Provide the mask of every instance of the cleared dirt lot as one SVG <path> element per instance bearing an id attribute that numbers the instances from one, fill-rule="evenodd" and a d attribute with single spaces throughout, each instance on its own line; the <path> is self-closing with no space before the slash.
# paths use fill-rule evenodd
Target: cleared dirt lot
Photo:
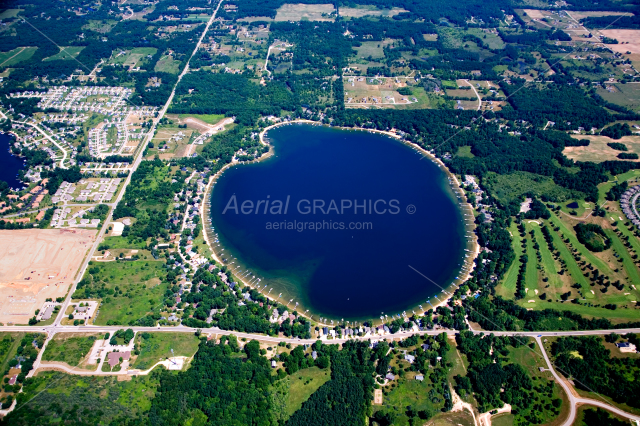
<path id="1" fill-rule="evenodd" d="M 336 18 L 330 18 L 327 16 L 323 17 L 322 14 L 326 14 L 328 15 L 336 11 L 333 4 L 283 4 L 277 11 L 275 21 L 299 21 L 305 19 L 311 21 L 334 21 Z"/>
<path id="2" fill-rule="evenodd" d="M 0 322 L 7 323 L 25 324 L 43 304 L 46 298 L 54 299 L 65 295 L 87 251 L 95 240 L 97 230 L 28 229 L 30 230 L 0 230 Z"/>
<path id="3" fill-rule="evenodd" d="M 586 147 L 568 147 L 562 152 L 569 158 L 578 161 L 590 161 L 599 163 L 610 160 L 618 160 L 617 155 L 621 152 L 611 148 L 606 144 L 613 142 L 621 143 L 627 146 L 629 153 L 638 153 L 640 156 L 640 136 L 625 136 L 618 140 L 614 140 L 605 136 L 585 135 L 575 135 L 574 138 L 579 139 L 586 139 L 590 140 L 590 145 Z M 624 160 L 627 161 L 640 161 L 640 160 Z"/>
<path id="4" fill-rule="evenodd" d="M 613 29 L 609 30 L 600 30 L 599 32 L 607 37 L 616 39 L 620 43 L 626 43 L 624 44 L 615 44 L 607 45 L 608 48 L 620 53 L 625 53 L 628 51 L 634 54 L 640 54 L 640 30 L 628 30 Z"/>

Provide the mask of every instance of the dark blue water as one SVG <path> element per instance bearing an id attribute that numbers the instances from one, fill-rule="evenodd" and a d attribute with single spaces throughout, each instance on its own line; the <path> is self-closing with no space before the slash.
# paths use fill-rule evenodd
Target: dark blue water
<path id="1" fill-rule="evenodd" d="M 19 171 L 24 168 L 24 162 L 22 159 L 11 154 L 10 148 L 14 141 L 13 137 L 6 134 L 0 133 L 0 180 L 7 182 L 10 188 L 21 188 L 25 185 L 16 177 Z"/>
<path id="2" fill-rule="evenodd" d="M 263 162 L 236 166 L 223 174 L 212 189 L 212 225 L 218 235 L 225 256 L 240 277 L 248 270 L 245 281 L 261 279 L 259 286 L 272 296 L 282 294 L 281 301 L 299 303 L 298 310 L 326 318 L 357 320 L 377 318 L 382 314 L 396 314 L 421 304 L 428 309 L 426 301 L 441 293 L 457 276 L 467 243 L 461 212 L 443 171 L 409 147 L 384 135 L 305 125 L 289 125 L 270 130 L 266 136 L 275 148 L 275 156 Z M 320 231 L 309 229 L 308 222 L 320 223 Z M 433 280 L 437 285 L 422 277 L 412 267 Z M 313 211 L 313 200 L 324 208 Z M 360 206 L 356 212 L 349 202 Z M 348 229 L 352 226 L 360 226 L 367 229 Z M 276 200 L 283 202 L 280 211 Z M 255 207 L 260 199 L 259 212 Z"/>

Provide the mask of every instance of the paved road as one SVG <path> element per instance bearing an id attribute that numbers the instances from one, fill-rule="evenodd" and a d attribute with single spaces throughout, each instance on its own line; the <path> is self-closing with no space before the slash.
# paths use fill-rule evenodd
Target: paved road
<path id="1" fill-rule="evenodd" d="M 469 84 L 471 88 L 474 92 L 477 97 L 478 101 L 477 111 L 478 109 L 478 112 L 481 108 L 481 98 L 475 87 L 474 87 L 472 83 L 471 83 L 467 80 L 463 80 L 468 84 Z"/>
<path id="2" fill-rule="evenodd" d="M 63 164 L 67 157 L 67 151 L 43 130 L 35 124 L 29 123 L 30 122 L 20 121 L 14 120 L 13 122 L 21 124 L 30 126 L 34 128 L 40 132 L 47 139 L 51 142 L 62 151 L 63 157 L 60 161 L 59 167 L 63 169 L 67 169 L 67 167 Z"/>
<path id="3" fill-rule="evenodd" d="M 640 416 L 631 414 L 624 411 L 605 402 L 588 398 L 580 397 L 573 387 L 567 382 L 565 378 L 561 377 L 554 369 L 543 345 L 540 337 L 536 336 L 535 339 L 543 354 L 548 369 L 552 374 L 558 384 L 562 387 L 570 402 L 570 411 L 569 416 L 562 425 L 565 426 L 571 426 L 575 422 L 577 411 L 577 405 L 590 405 L 599 407 L 612 412 L 620 416 L 633 420 L 640 421 Z"/>
<path id="4" fill-rule="evenodd" d="M 133 174 L 142 161 L 144 150 L 144 146 L 152 139 L 159 121 L 161 120 L 169 107 L 175 94 L 176 89 L 182 78 L 187 73 L 189 66 L 189 62 L 196 53 L 200 45 L 210 26 L 213 22 L 222 2 L 220 2 L 208 22 L 183 71 L 176 82 L 169 98 L 153 122 L 152 126 L 142 142 L 143 146 L 131 166 L 131 172 L 127 177 L 115 201 L 111 205 L 116 206 L 121 200 L 130 182 Z M 55 321 L 55 325 L 59 325 L 61 320 L 65 317 L 65 313 L 71 301 L 71 298 L 77 287 L 78 282 L 81 280 L 88 266 L 89 262 L 93 256 L 104 235 L 113 215 L 114 209 L 111 209 L 101 228 L 96 238 L 77 275 L 65 301 Z"/>

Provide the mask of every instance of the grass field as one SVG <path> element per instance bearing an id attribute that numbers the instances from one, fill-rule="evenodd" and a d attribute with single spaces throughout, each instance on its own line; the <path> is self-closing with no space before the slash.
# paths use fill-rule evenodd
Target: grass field
<path id="1" fill-rule="evenodd" d="M 610 92 L 602 88 L 597 88 L 597 93 L 607 101 L 630 109 L 637 112 L 640 108 L 640 88 L 638 84 L 613 84 L 615 92 Z"/>
<path id="2" fill-rule="evenodd" d="M 8 19 L 10 18 L 14 18 L 24 9 L 7 9 L 0 13 L 0 20 Z"/>
<path id="3" fill-rule="evenodd" d="M 109 63 L 132 67 L 140 66 L 142 62 L 143 62 L 147 59 L 148 55 L 153 55 L 157 52 L 157 48 L 145 47 L 138 48 L 126 51 L 122 56 L 119 51 L 115 51 Z"/>
<path id="4" fill-rule="evenodd" d="M 517 172 L 501 175 L 489 171 L 483 181 L 483 182 L 491 188 L 492 194 L 502 201 L 508 202 L 530 192 L 538 196 L 546 195 L 551 199 L 560 202 L 572 200 L 575 198 L 584 198 L 584 194 L 578 191 L 569 190 L 556 184 L 551 177 L 543 176 L 527 172 Z"/>
<path id="5" fill-rule="evenodd" d="M 118 21 L 114 20 L 89 20 L 87 24 L 81 28 L 94 31 L 104 34 L 110 32 L 112 28 L 116 25 Z"/>
<path id="6" fill-rule="evenodd" d="M 370 41 L 362 42 L 361 45 L 355 48 L 357 52 L 357 56 L 363 58 L 367 58 L 370 56 L 375 59 L 376 58 L 384 58 L 384 53 L 383 48 L 391 44 L 397 40 L 391 39 L 386 39 L 382 41 Z"/>
<path id="7" fill-rule="evenodd" d="M 44 353 L 42 359 L 46 361 L 56 361 L 63 362 L 73 367 L 78 366 L 84 358 L 88 355 L 95 340 L 103 337 L 103 334 L 87 334 L 80 336 L 76 334 L 59 333 L 48 343 Z"/>
<path id="8" fill-rule="evenodd" d="M 331 372 L 328 368 L 323 370 L 317 367 L 312 367 L 297 371 L 289 377 L 290 381 L 290 385 L 287 402 L 287 411 L 288 415 L 292 415 L 296 411 L 301 408 L 302 405 L 318 388 L 331 379 Z"/>
<path id="9" fill-rule="evenodd" d="M 8 424 L 29 424 L 22 422 L 18 423 L 17 419 L 22 419 L 28 415 L 24 411 L 31 410 L 42 410 L 44 418 L 60 418 L 58 410 L 62 410 L 69 419 L 77 419 L 77 423 L 90 424 L 121 424 L 123 418 L 133 418 L 149 410 L 159 382 L 158 376 L 153 374 L 145 376 L 132 377 L 131 381 L 118 381 L 116 377 L 82 376 L 69 375 L 57 372 L 43 372 L 34 377 L 30 382 L 24 384 L 25 401 L 30 400 L 29 404 L 19 405 L 18 409 L 5 418 Z"/>
<path id="10" fill-rule="evenodd" d="M 29 59 L 31 58 L 37 49 L 37 47 L 20 47 L 13 50 L 6 52 L 0 52 L 0 66 L 10 66 Z"/>
<path id="11" fill-rule="evenodd" d="M 60 52 L 50 57 L 44 59 L 44 61 L 64 60 L 68 60 L 76 58 L 84 48 L 84 46 L 67 46 L 61 48 Z"/>
<path id="12" fill-rule="evenodd" d="M 140 353 L 136 358 L 132 366 L 138 369 L 145 370 L 151 367 L 159 361 L 164 360 L 172 356 L 171 349 L 173 349 L 173 356 L 184 356 L 191 357 L 196 353 L 200 341 L 194 334 L 188 333 L 174 333 L 161 332 L 157 333 L 138 333 L 135 339 L 135 343 L 139 347 Z"/>
<path id="13" fill-rule="evenodd" d="M 110 249 L 138 249 L 138 250 L 146 248 L 145 242 L 141 242 L 131 241 L 126 237 L 118 236 L 106 236 L 100 246 L 106 246 Z"/>
<path id="14" fill-rule="evenodd" d="M 191 117 L 203 121 L 208 124 L 216 124 L 225 118 L 225 116 L 221 114 L 177 114 L 177 117 L 182 120 Z M 168 115 L 169 118 L 172 115 Z"/>
<path id="15" fill-rule="evenodd" d="M 160 277 L 164 276 L 163 267 L 163 262 L 152 260 L 140 260 L 136 261 L 91 262 L 84 278 L 92 278 L 92 283 L 87 285 L 92 291 L 91 296 L 101 288 L 104 288 L 105 295 L 102 300 L 99 312 L 94 322 L 96 325 L 115 324 L 127 324 L 143 317 L 154 309 L 160 308 L 167 287 L 167 283 L 162 283 Z M 83 288 L 75 292 L 73 298 L 85 298 L 86 295 Z"/>
<path id="16" fill-rule="evenodd" d="M 613 142 L 622 143 L 628 147 L 628 152 L 633 153 L 640 154 L 640 136 L 625 136 L 617 140 L 604 136 L 597 135 L 580 135 L 580 139 L 588 139 L 590 142 L 589 146 L 583 147 L 566 147 L 563 152 L 567 157 L 576 161 L 590 161 L 599 163 L 606 161 L 613 161 L 618 160 L 617 155 L 621 152 L 610 148 L 607 144 Z M 640 161 L 640 160 L 628 160 L 631 161 Z"/>
<path id="17" fill-rule="evenodd" d="M 162 56 L 155 65 L 154 70 L 157 72 L 164 72 L 173 74 L 177 74 L 181 71 L 179 67 L 181 62 L 174 60 L 172 56 Z"/>

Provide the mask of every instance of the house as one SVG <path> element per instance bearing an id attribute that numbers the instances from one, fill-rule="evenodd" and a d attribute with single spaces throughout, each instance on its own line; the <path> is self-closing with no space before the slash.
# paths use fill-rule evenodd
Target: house
<path id="1" fill-rule="evenodd" d="M 54 310 L 54 305 L 49 305 L 45 310 L 41 317 L 43 319 L 41 320 L 46 320 L 50 319 Z"/>
<path id="2" fill-rule="evenodd" d="M 317 358 L 317 353 L 316 351 L 312 351 L 312 355 L 311 353 L 313 359 L 316 360 Z"/>
<path id="3" fill-rule="evenodd" d="M 621 343 L 616 343 L 616 345 L 620 350 L 621 352 L 628 353 L 632 353 L 636 352 L 636 347 L 634 344 L 627 342 L 623 342 Z"/>
<path id="4" fill-rule="evenodd" d="M 384 377 L 388 380 L 395 380 L 395 376 L 391 373 L 389 373 Z"/>
<path id="5" fill-rule="evenodd" d="M 10 385 L 15 385 L 15 384 L 17 380 L 17 375 L 13 375 L 10 379 L 8 383 Z"/>
<path id="6" fill-rule="evenodd" d="M 131 355 L 131 351 L 127 351 L 123 352 L 111 352 L 107 354 L 108 362 L 110 366 L 110 367 L 114 367 L 115 365 L 119 364 L 121 357 L 123 360 L 129 360 Z"/>
<path id="7" fill-rule="evenodd" d="M 417 375 L 416 374 L 415 379 L 419 381 L 423 381 L 424 380 L 424 376 L 422 375 Z"/>
<path id="8" fill-rule="evenodd" d="M 328 327 L 323 327 L 322 330 L 323 335 L 328 335 L 329 333 Z"/>
<path id="9" fill-rule="evenodd" d="M 410 363 L 413 363 L 415 361 L 415 357 L 412 355 L 406 355 L 405 354 L 404 359 Z"/>
<path id="10" fill-rule="evenodd" d="M 276 368 L 277 366 L 277 362 L 274 360 L 271 361 L 271 366 L 272 368 Z"/>
<path id="11" fill-rule="evenodd" d="M 430 349 L 430 345 L 428 344 L 423 344 L 422 347 L 423 351 L 426 351 Z"/>

